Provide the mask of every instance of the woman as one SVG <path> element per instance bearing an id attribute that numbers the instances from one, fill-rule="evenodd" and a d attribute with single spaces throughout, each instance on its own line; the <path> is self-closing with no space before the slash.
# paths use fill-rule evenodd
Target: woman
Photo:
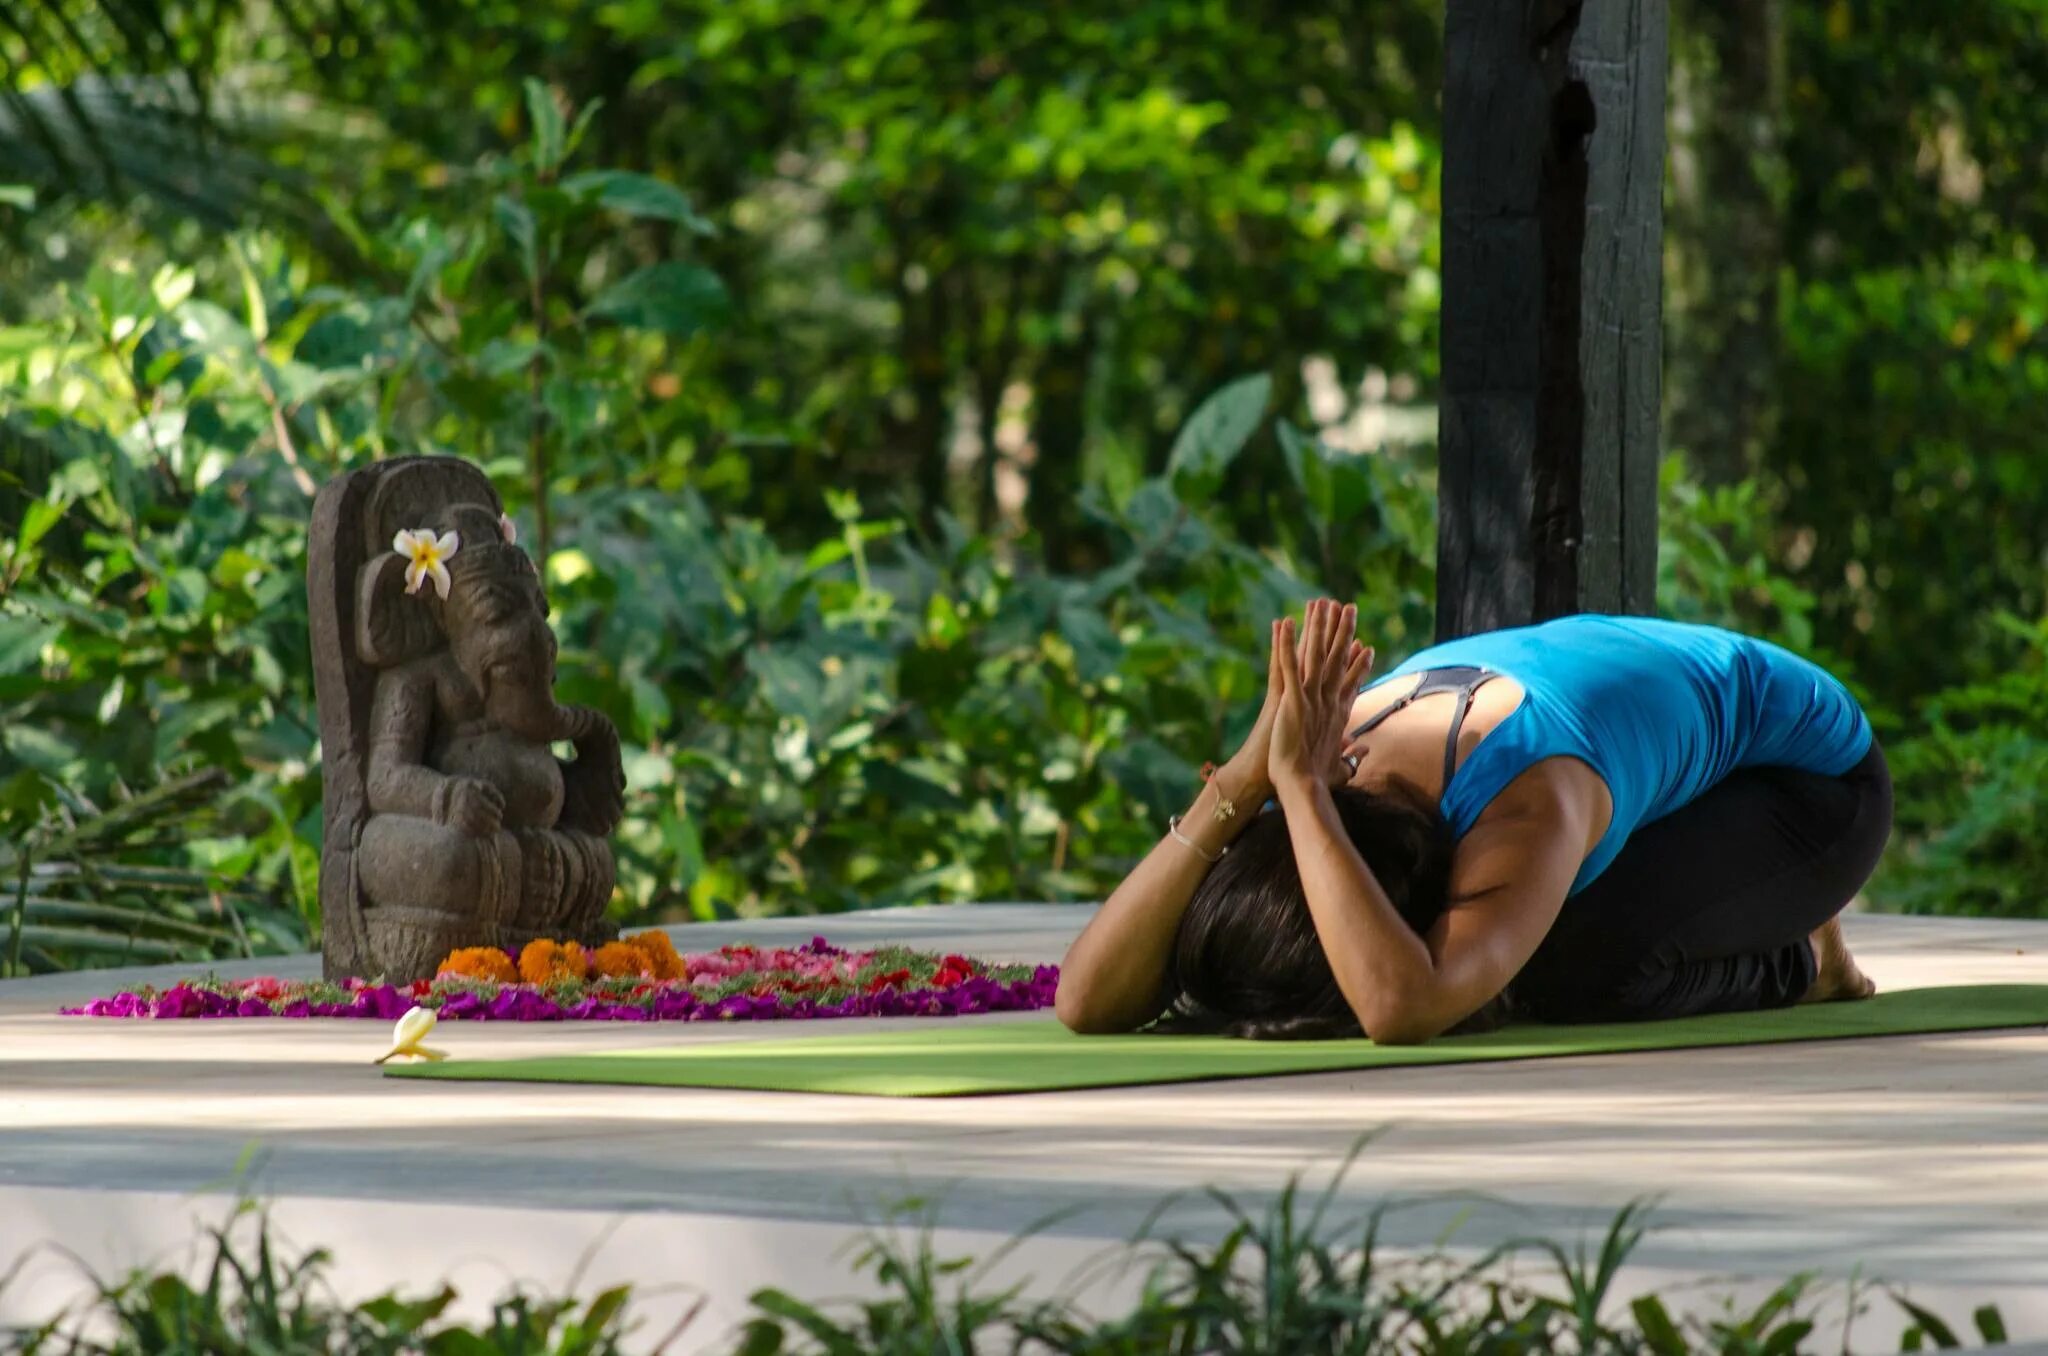
<path id="1" fill-rule="evenodd" d="M 1266 700 L 1246 741 L 1091 920 L 1064 959 L 1055 1010 L 1077 1032 L 1129 1031 L 1168 1012 L 1175 1026 L 1257 1036 L 1367 1035 L 1379 1043 L 1410 1043 L 1516 1016 L 1551 1022 L 1635 1020 L 1865 997 L 1873 991 L 1844 946 L 1836 916 L 1869 876 L 1892 826 L 1890 775 L 1863 711 L 1835 678 L 1785 649 L 1716 628 L 1633 617 L 1579 615 L 1428 648 L 1361 691 L 1373 653 L 1355 639 L 1356 609 L 1322 599 L 1273 629 Z"/>

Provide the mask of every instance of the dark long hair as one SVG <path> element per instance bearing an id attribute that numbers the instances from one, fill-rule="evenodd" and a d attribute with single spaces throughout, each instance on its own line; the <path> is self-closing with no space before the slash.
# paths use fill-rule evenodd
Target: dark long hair
<path id="1" fill-rule="evenodd" d="M 1173 1005 L 1152 1030 L 1164 1032 L 1210 1032 L 1271 1040 L 1362 1035 L 1357 1019 L 1339 989 L 1314 927 L 1283 815 L 1278 809 L 1258 815 L 1199 885 L 1183 915 L 1169 961 L 1168 990 Z M 1404 921 L 1419 935 L 1426 935 L 1446 909 L 1453 841 L 1448 825 L 1433 804 L 1397 794 L 1338 788 L 1332 794 L 1343 827 Z"/>

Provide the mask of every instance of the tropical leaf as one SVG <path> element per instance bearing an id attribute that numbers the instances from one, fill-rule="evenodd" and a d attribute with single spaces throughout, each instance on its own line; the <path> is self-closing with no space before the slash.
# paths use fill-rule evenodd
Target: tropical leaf
<path id="1" fill-rule="evenodd" d="M 688 196 L 677 186 L 644 174 L 613 170 L 600 170 L 573 175 L 563 180 L 561 186 L 567 192 L 590 200 L 605 208 L 638 218 L 670 221 L 700 236 L 715 233 L 711 223 L 694 211 Z"/>
<path id="2" fill-rule="evenodd" d="M 253 952 L 241 915 L 244 910 L 278 911 L 283 905 L 259 892 L 233 887 L 204 873 L 146 860 L 214 811 L 229 782 L 224 771 L 211 769 L 173 778 L 102 809 L 58 787 L 38 829 L 0 848 L 0 974 L 97 964 L 210 959 Z"/>
<path id="3" fill-rule="evenodd" d="M 1204 400 L 1189 418 L 1171 448 L 1168 473 L 1184 494 L 1211 494 L 1220 484 L 1224 473 L 1248 442 L 1263 417 L 1271 395 L 1272 380 L 1269 374 L 1261 373 L 1233 381 Z"/>
<path id="4" fill-rule="evenodd" d="M 607 288 L 590 304 L 587 314 L 629 326 L 655 330 L 683 339 L 722 323 L 730 310 L 730 297 L 717 275 L 706 269 L 671 261 L 645 267 Z"/>
<path id="5" fill-rule="evenodd" d="M 37 206 L 68 198 L 126 203 L 138 200 L 220 230 L 258 219 L 290 227 L 332 256 L 349 258 L 353 250 L 345 234 L 329 226 L 300 167 L 323 156 L 338 160 L 347 143 L 377 133 L 374 119 L 347 115 L 288 84 L 295 78 L 287 67 L 231 64 L 232 36 L 247 15 L 238 0 L 207 4 L 160 0 L 69 0 L 65 3 L 0 6 L 0 183 L 12 184 Z M 333 35 L 353 35 L 366 59 L 375 28 L 350 0 L 294 0 L 271 11 L 304 49 L 287 64 L 332 72 Z"/>
<path id="6" fill-rule="evenodd" d="M 0 179 L 34 185 L 45 199 L 72 197 L 119 201 L 140 197 L 207 225 L 225 230 L 246 220 L 254 213 L 294 216 L 305 226 L 315 221 L 304 196 L 293 191 L 297 179 L 252 147 L 310 131 L 310 125 L 288 134 L 279 111 L 259 119 L 249 107 L 224 122 L 205 116 L 173 76 L 91 76 L 67 86 L 44 86 L 0 97 Z"/>

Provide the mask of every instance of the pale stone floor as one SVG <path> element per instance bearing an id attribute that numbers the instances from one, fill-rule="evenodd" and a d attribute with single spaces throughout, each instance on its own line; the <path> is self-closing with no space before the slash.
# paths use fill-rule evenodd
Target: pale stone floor
<path id="1" fill-rule="evenodd" d="M 1985 1299 L 2000 1303 L 2016 1338 L 2048 1338 L 2048 1034 L 2036 1030 L 1414 1069 L 969 1099 L 914 1100 L 689 1090 L 385 1081 L 369 1063 L 389 1031 L 381 1022 L 118 1022 L 54 1017 L 54 1008 L 167 972 L 123 971 L 0 982 L 0 1274 L 32 1244 L 55 1244 L 100 1269 L 182 1256 L 197 1220 L 220 1220 L 238 1190 L 267 1198 L 291 1241 L 332 1247 L 343 1289 L 423 1288 L 446 1277 L 480 1300 L 514 1277 L 558 1288 L 580 1267 L 582 1290 L 627 1279 L 655 1289 L 650 1316 L 680 1313 L 701 1289 L 711 1298 L 680 1350 L 717 1342 L 762 1283 L 820 1296 L 856 1291 L 838 1248 L 912 1192 L 935 1200 L 942 1244 L 971 1252 L 1065 1210 L 999 1272 L 1045 1287 L 1134 1232 L 1168 1193 L 1186 1193 L 1163 1227 L 1187 1236 L 1216 1233 L 1221 1209 L 1190 1189 L 1215 1184 L 1258 1206 L 1298 1171 L 1320 1184 L 1362 1132 L 1378 1131 L 1344 1181 L 1347 1206 L 1397 1201 L 1382 1233 L 1395 1245 L 1479 1247 L 1532 1233 L 1590 1239 L 1626 1201 L 1661 1201 L 1629 1282 L 1749 1295 L 1797 1270 L 1884 1278 L 1960 1319 Z M 891 940 L 1007 960 L 1056 960 L 1090 911 L 1084 906 L 978 905 L 674 929 L 683 949 L 825 935 L 849 945 Z M 2048 923 L 1853 917 L 1851 944 L 1881 987 L 2048 979 Z M 796 1026 L 446 1025 L 435 1043 L 468 1056 L 854 1031 L 864 1022 Z M 0 1295 L 0 1322 L 46 1312 L 76 1294 L 77 1263 L 46 1247 Z M 223 965 L 223 973 L 310 974 L 312 960 Z M 1898 1325 L 1882 1304 L 1858 1348 L 1881 1350 Z M 1107 1305 L 1131 1287 L 1128 1276 L 1092 1291 Z"/>

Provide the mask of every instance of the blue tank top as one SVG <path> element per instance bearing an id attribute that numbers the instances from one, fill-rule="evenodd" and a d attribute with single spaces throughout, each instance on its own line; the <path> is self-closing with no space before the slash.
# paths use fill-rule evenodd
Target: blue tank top
<path id="1" fill-rule="evenodd" d="M 1420 651 L 1367 688 L 1419 671 L 1465 666 L 1514 679 L 1526 693 L 1519 706 L 1484 737 L 1446 785 L 1440 806 L 1455 835 L 1462 836 L 1507 783 L 1541 759 L 1565 754 L 1583 760 L 1601 776 L 1613 798 L 1613 821 L 1574 879 L 1569 894 L 1576 894 L 1606 869 L 1634 829 L 1683 807 L 1738 767 L 1772 765 L 1837 776 L 1855 766 L 1869 750 L 1873 736 L 1866 715 L 1844 686 L 1824 669 L 1772 643 L 1709 626 L 1632 616 L 1580 614 L 1529 626 L 1468 636 Z"/>

